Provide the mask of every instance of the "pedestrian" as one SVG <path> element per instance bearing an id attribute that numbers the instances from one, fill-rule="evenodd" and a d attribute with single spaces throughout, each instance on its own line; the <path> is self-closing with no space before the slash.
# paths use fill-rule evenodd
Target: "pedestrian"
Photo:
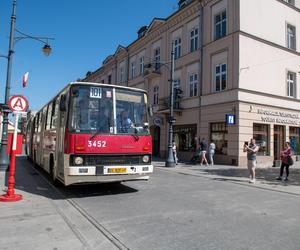
<path id="1" fill-rule="evenodd" d="M 256 179 L 255 178 L 255 170 L 257 162 L 256 158 L 259 148 L 256 144 L 255 138 L 254 140 L 253 137 L 250 141 L 250 143 L 248 146 L 248 142 L 245 142 L 243 151 L 246 152 L 247 152 L 247 163 L 248 169 L 250 173 L 250 178 L 249 182 L 251 183 L 255 183 Z"/>
<path id="2" fill-rule="evenodd" d="M 208 152 L 209 156 L 209 159 L 210 165 L 214 165 L 214 158 L 215 150 L 216 146 L 214 142 L 212 141 L 209 146 Z"/>
<path id="3" fill-rule="evenodd" d="M 286 173 L 286 178 L 285 176 L 284 181 L 288 181 L 289 172 L 289 168 L 292 164 L 293 166 L 293 161 L 291 157 L 292 155 L 292 150 L 289 142 L 286 142 L 284 148 L 284 149 L 281 153 L 282 164 L 281 165 L 280 172 L 280 176 L 275 179 L 280 180 L 282 180 L 283 173 L 285 167 Z"/>
<path id="4" fill-rule="evenodd" d="M 175 164 L 178 165 L 177 151 L 177 147 L 175 141 L 173 141 L 172 148 L 173 155 Z"/>
<path id="5" fill-rule="evenodd" d="M 202 163 L 205 162 L 206 166 L 208 166 L 208 162 L 206 158 L 206 154 L 208 149 L 208 146 L 206 141 L 203 137 L 200 143 L 201 152 L 201 156 L 200 156 L 201 158 L 200 165 L 204 164 Z"/>

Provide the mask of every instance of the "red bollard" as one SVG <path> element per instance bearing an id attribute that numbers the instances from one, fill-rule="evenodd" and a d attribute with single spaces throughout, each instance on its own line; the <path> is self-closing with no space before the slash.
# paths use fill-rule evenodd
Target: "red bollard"
<path id="1" fill-rule="evenodd" d="M 23 199 L 22 195 L 18 194 L 15 194 L 14 188 L 15 182 L 15 168 L 16 152 L 17 151 L 13 150 L 11 152 L 10 162 L 9 175 L 8 182 L 8 186 L 7 193 L 4 195 L 0 195 L 0 202 L 12 202 L 19 201 Z"/>

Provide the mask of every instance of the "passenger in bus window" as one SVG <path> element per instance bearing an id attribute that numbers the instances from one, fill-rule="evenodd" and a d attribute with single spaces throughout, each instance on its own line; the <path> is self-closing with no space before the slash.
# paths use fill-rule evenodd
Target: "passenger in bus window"
<path id="1" fill-rule="evenodd" d="M 128 109 L 124 109 L 117 117 L 117 126 L 118 132 L 123 133 L 128 133 L 128 130 L 133 124 L 130 118 L 129 119 L 129 114 Z"/>

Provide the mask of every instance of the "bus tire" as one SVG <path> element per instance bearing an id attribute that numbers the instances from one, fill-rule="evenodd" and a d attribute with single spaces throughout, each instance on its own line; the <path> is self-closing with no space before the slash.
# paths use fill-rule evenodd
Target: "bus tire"
<path id="1" fill-rule="evenodd" d="M 61 186 L 61 183 L 57 178 L 54 167 L 54 162 L 53 155 L 50 155 L 50 160 L 49 165 L 50 163 L 49 167 L 50 165 L 50 175 L 52 184 L 57 187 Z"/>

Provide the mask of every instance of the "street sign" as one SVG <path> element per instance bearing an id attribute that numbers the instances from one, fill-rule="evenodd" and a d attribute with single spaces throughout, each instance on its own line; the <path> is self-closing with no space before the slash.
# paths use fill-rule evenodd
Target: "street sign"
<path id="1" fill-rule="evenodd" d="M 8 102 L 8 105 L 11 111 L 16 112 L 23 112 L 27 110 L 28 106 L 28 102 L 26 98 L 20 95 L 15 95 L 11 97 Z"/>
<path id="2" fill-rule="evenodd" d="M 226 114 L 226 124 L 231 125 L 235 124 L 235 115 L 233 114 Z"/>

